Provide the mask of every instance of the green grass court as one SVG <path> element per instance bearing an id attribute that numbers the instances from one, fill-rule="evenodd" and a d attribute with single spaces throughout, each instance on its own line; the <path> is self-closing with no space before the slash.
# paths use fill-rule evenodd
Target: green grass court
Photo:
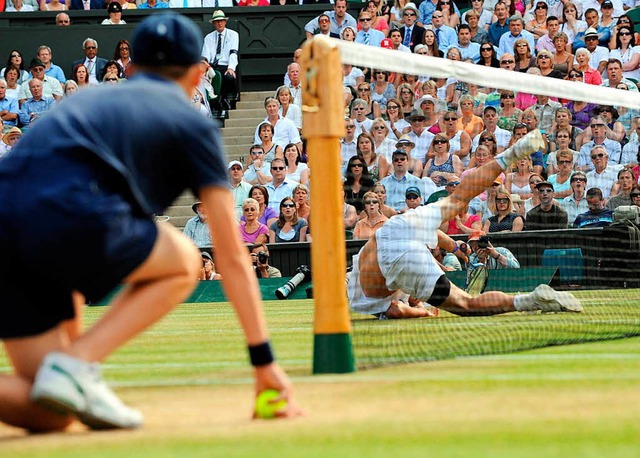
<path id="1" fill-rule="evenodd" d="M 179 456 L 260 457 L 419 457 L 639 457 L 640 447 L 640 336 L 506 353 L 510 350 L 587 339 L 613 338 L 640 333 L 640 307 L 638 291 L 578 292 L 585 304 L 585 315 L 512 315 L 484 318 L 459 318 L 445 315 L 435 319 L 381 322 L 354 316 L 354 339 L 357 362 L 361 366 L 386 365 L 345 375 L 311 376 L 313 302 L 309 300 L 267 301 L 264 306 L 278 358 L 293 378 L 299 404 L 307 411 L 304 418 L 282 421 L 249 421 L 253 398 L 251 372 L 235 316 L 227 303 L 186 304 L 104 362 L 105 376 L 125 402 L 144 411 L 146 426 L 133 432 L 91 432 L 76 424 L 69 433 L 27 437 L 19 430 L 0 425 L 0 457 L 175 457 Z M 97 307 L 87 309 L 87 324 L 95 320 L 106 309 Z M 398 365 L 396 361 L 426 358 L 441 360 Z M 0 372 L 8 372 L 8 362 L 0 350 Z M 445 359 L 464 352 L 473 356 Z"/>

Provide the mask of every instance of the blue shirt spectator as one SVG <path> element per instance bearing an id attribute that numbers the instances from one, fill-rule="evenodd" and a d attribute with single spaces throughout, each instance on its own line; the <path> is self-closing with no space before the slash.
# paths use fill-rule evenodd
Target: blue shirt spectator
<path id="1" fill-rule="evenodd" d="M 54 98 L 38 98 L 32 97 L 25 101 L 20 109 L 19 118 L 24 130 L 29 128 L 34 121 L 40 117 L 54 105 Z"/>
<path id="2" fill-rule="evenodd" d="M 498 58 L 499 58 L 506 53 L 512 54 L 516 40 L 523 38 L 528 42 L 530 50 L 535 50 L 535 40 L 533 34 L 523 29 L 523 20 L 518 16 L 513 16 L 508 20 L 509 32 L 503 34 L 500 38 L 498 48 Z"/>
<path id="3" fill-rule="evenodd" d="M 138 5 L 137 9 L 158 9 L 169 8 L 169 4 L 165 2 L 157 0 L 149 0 L 146 2 Z"/>
<path id="4" fill-rule="evenodd" d="M 19 108 L 17 99 L 8 99 L 6 96 L 6 92 L 7 84 L 4 80 L 0 80 L 0 113 L 7 112 L 1 115 L 4 125 L 7 130 L 12 127 L 17 126 L 17 117 L 19 114 Z"/>
<path id="5" fill-rule="evenodd" d="M 364 29 L 357 32 L 355 43 L 367 44 L 371 46 L 379 47 L 381 42 L 385 37 L 383 33 L 377 30 L 371 28 L 366 31 Z"/>
<path id="6" fill-rule="evenodd" d="M 490 25 L 488 32 L 490 41 L 495 47 L 499 46 L 501 37 L 505 34 L 509 32 L 509 21 L 507 20 L 504 25 L 500 25 L 498 21 L 497 21 Z"/>
<path id="7" fill-rule="evenodd" d="M 424 0 L 419 7 L 420 17 L 419 22 L 424 26 L 432 23 L 432 15 L 436 10 L 437 0 L 435 2 L 431 0 Z M 453 3 L 453 8 L 456 14 L 460 15 L 460 12 L 457 6 Z"/>

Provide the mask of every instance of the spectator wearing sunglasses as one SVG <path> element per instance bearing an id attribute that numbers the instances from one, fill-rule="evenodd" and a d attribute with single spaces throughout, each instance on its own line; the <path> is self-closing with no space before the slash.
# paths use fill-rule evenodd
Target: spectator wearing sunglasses
<path id="1" fill-rule="evenodd" d="M 568 222 L 569 226 L 573 226 L 577 215 L 588 211 L 588 206 L 586 198 L 586 192 L 587 178 L 584 172 L 576 171 L 571 176 L 570 180 L 571 194 L 558 202 L 568 214 Z"/>
<path id="2" fill-rule="evenodd" d="M 515 212 L 513 201 L 510 193 L 503 186 L 497 189 L 495 200 L 496 213 L 490 217 L 484 222 L 483 229 L 484 232 L 503 232 L 522 231 L 524 226 L 524 221 L 522 217 Z"/>
<path id="3" fill-rule="evenodd" d="M 621 147 L 620 143 L 607 137 L 607 126 L 603 117 L 599 116 L 595 116 L 591 119 L 589 127 L 592 140 L 582 145 L 576 166 L 576 170 L 581 170 L 586 172 L 594 169 L 594 164 L 592 161 L 593 156 L 592 151 L 596 146 L 602 147 L 607 154 L 607 162 L 611 157 L 616 158 L 615 162 L 617 163 L 621 155 Z"/>
<path id="4" fill-rule="evenodd" d="M 297 207 L 294 201 L 291 197 L 286 197 L 279 203 L 280 213 L 277 221 L 272 224 L 269 229 L 269 243 L 284 243 L 303 242 L 307 241 L 308 222 L 303 218 L 299 218 L 297 212 Z"/>
<path id="5" fill-rule="evenodd" d="M 594 169 L 586 173 L 588 183 L 587 190 L 595 187 L 599 188 L 602 192 L 604 199 L 608 199 L 610 197 L 612 190 L 618 179 L 618 173 L 622 167 L 617 165 L 609 164 L 609 156 L 606 149 L 603 145 L 597 145 L 591 149 L 590 156 Z"/>

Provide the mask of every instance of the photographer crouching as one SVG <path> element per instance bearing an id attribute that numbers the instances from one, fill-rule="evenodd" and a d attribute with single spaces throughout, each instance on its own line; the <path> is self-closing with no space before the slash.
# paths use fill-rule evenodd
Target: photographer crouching
<path id="1" fill-rule="evenodd" d="M 280 270 L 274 267 L 269 265 L 269 252 L 267 246 L 264 244 L 254 244 L 251 249 L 251 258 L 252 264 L 258 278 L 275 278 L 282 277 Z"/>

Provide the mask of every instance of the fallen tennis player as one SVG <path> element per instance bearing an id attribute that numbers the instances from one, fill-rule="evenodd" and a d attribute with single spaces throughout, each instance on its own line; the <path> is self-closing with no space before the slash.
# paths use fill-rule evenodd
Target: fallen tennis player
<path id="1" fill-rule="evenodd" d="M 492 160 L 467 176 L 451 195 L 435 203 L 390 218 L 362 248 L 353 259 L 353 268 L 348 278 L 348 296 L 351 309 L 359 313 L 372 314 L 381 318 L 413 318 L 433 316 L 433 312 L 425 304 L 462 316 L 492 315 L 515 311 L 580 312 L 584 309 L 576 297 L 569 293 L 556 291 L 547 285 L 540 285 L 531 293 L 512 296 L 497 291 L 487 292 L 475 297 L 450 283 L 430 252 L 430 248 L 440 247 L 461 257 L 466 257 L 456 242 L 438 229 L 441 223 L 452 219 L 467 207 L 470 200 L 492 184 L 495 179 L 513 163 L 541 149 L 544 143 L 539 130 L 534 130 Z"/>

